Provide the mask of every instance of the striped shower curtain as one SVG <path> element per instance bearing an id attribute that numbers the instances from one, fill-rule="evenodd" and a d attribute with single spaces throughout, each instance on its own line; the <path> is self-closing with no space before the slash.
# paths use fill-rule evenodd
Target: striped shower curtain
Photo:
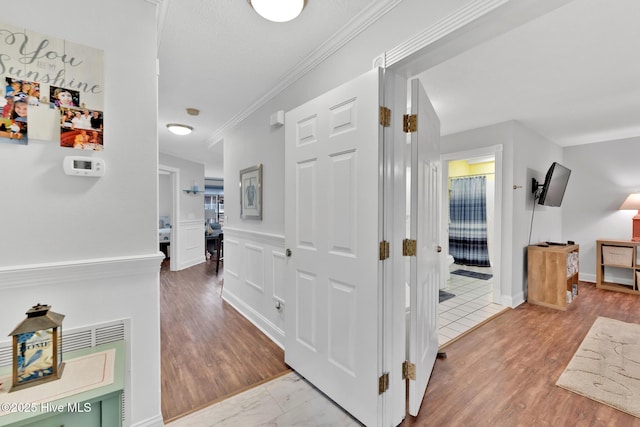
<path id="1" fill-rule="evenodd" d="M 454 258 L 456 264 L 486 267 L 490 266 L 487 242 L 486 199 L 486 176 L 481 176 L 455 178 L 451 180 L 450 205 L 449 246 L 449 252 Z"/>

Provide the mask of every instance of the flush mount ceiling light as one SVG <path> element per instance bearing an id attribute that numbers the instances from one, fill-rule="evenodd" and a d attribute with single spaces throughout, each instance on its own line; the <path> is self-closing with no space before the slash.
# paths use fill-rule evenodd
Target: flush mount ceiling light
<path id="1" fill-rule="evenodd" d="M 174 123 L 171 123 L 166 125 L 169 131 L 177 135 L 187 135 L 191 133 L 193 129 L 192 127 L 187 125 Z"/>
<path id="2" fill-rule="evenodd" d="M 286 22 L 294 19 L 301 13 L 306 4 L 306 0 L 247 0 L 248 2 L 261 17 L 274 22 Z"/>

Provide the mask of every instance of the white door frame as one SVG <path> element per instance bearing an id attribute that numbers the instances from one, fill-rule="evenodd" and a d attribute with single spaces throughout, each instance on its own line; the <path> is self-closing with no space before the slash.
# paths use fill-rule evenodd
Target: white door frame
<path id="1" fill-rule="evenodd" d="M 171 227 L 171 238 L 169 246 L 170 270 L 175 271 L 179 270 L 179 245 L 180 233 L 178 224 L 180 224 L 179 212 L 180 192 L 180 169 L 164 165 L 159 164 L 158 170 L 169 174 L 170 178 L 171 196 Z"/>
<path id="2" fill-rule="evenodd" d="M 448 211 L 449 207 L 448 192 L 449 161 L 461 160 L 479 157 L 494 156 L 495 160 L 495 189 L 493 231 L 493 245 L 492 250 L 494 263 L 492 264 L 493 282 L 493 302 L 498 304 L 510 306 L 510 304 L 503 300 L 502 295 L 509 295 L 509 289 L 502 290 L 501 274 L 502 256 L 502 221 L 503 171 L 503 161 L 502 157 L 503 147 L 501 143 L 493 146 L 445 154 L 441 155 L 442 170 L 441 205 L 442 210 L 440 216 L 441 220 L 440 229 L 443 251 L 445 254 L 449 254 L 448 227 Z M 446 264 L 446 255 L 443 259 L 443 263 Z"/>

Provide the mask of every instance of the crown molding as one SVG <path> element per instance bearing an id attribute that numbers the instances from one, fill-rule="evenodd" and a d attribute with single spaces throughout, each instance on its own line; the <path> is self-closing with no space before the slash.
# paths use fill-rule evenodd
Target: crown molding
<path id="1" fill-rule="evenodd" d="M 208 149 L 214 147 L 223 137 L 226 131 L 232 128 L 245 119 L 296 81 L 315 68 L 391 10 L 403 0 L 382 0 L 365 9 L 352 19 L 326 41 L 286 73 L 282 79 L 270 90 L 246 109 L 238 113 L 229 120 L 211 136 L 206 141 Z"/>

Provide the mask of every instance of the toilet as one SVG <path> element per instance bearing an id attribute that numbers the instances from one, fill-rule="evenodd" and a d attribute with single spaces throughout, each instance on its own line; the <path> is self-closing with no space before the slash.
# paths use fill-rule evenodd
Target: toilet
<path id="1" fill-rule="evenodd" d="M 453 256 L 451 255 L 447 255 L 445 273 L 444 271 L 445 282 L 449 280 L 450 280 L 450 274 L 451 266 L 455 261 Z"/>

